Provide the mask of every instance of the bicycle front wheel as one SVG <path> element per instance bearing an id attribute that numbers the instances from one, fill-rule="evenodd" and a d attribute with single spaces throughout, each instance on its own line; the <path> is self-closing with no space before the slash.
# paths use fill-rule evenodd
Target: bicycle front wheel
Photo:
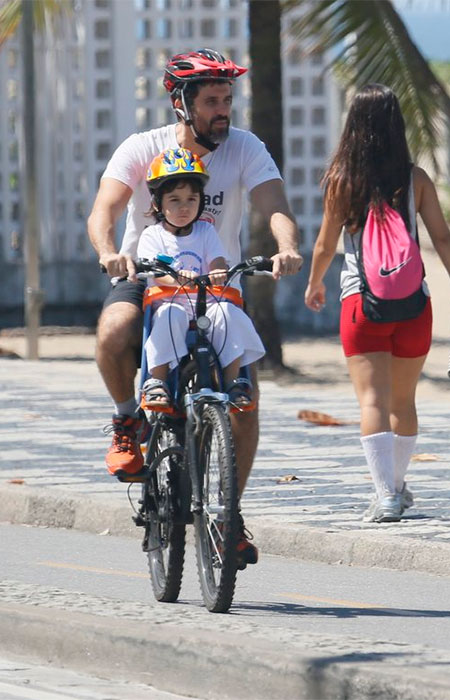
<path id="1" fill-rule="evenodd" d="M 212 612 L 227 612 L 232 602 L 235 585 L 237 567 L 238 517 L 238 493 L 236 465 L 229 418 L 219 405 L 208 405 L 202 411 L 202 425 L 198 442 L 197 463 L 200 481 L 202 487 L 203 509 L 201 513 L 194 514 L 197 565 L 203 600 L 208 610 Z"/>
<path id="2" fill-rule="evenodd" d="M 180 521 L 180 487 L 183 477 L 184 463 L 183 450 L 177 443 L 176 436 L 157 421 L 153 429 L 157 432 L 151 438 L 147 460 L 152 473 L 150 483 L 144 487 L 148 488 L 149 520 L 148 559 L 152 586 L 155 597 L 160 602 L 175 602 L 178 597 L 181 585 L 184 564 L 185 542 L 185 524 Z"/>

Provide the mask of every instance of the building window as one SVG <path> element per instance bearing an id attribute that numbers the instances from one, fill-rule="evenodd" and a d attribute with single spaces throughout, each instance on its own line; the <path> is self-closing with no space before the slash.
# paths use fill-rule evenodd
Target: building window
<path id="1" fill-rule="evenodd" d="M 19 221 L 20 217 L 20 207 L 19 202 L 12 202 L 10 205 L 10 215 L 9 217 L 11 221 Z"/>
<path id="2" fill-rule="evenodd" d="M 234 38 L 238 36 L 238 24 L 236 19 L 232 18 L 225 19 L 224 28 L 224 38 Z"/>
<path id="3" fill-rule="evenodd" d="M 312 95 L 316 96 L 320 96 L 324 95 L 325 89 L 325 87 L 324 78 L 319 76 L 320 77 L 313 77 L 311 87 Z"/>
<path id="4" fill-rule="evenodd" d="M 151 89 L 151 84 L 149 79 L 142 76 L 140 76 L 135 79 L 135 98 L 138 100 L 145 100 L 149 98 Z"/>
<path id="5" fill-rule="evenodd" d="M 290 109 L 290 124 L 293 126 L 303 125 L 304 121 L 304 112 L 303 108 L 299 107 L 294 107 Z"/>
<path id="6" fill-rule="evenodd" d="M 180 38 L 193 38 L 194 28 L 192 19 L 186 18 L 179 21 L 178 29 L 178 33 Z"/>
<path id="7" fill-rule="evenodd" d="M 17 116 L 15 112 L 13 111 L 9 111 L 8 114 L 8 129 L 9 133 L 14 135 L 16 134 Z"/>
<path id="8" fill-rule="evenodd" d="M 74 204 L 74 213 L 75 219 L 82 220 L 86 219 L 85 218 L 85 212 L 84 201 L 82 200 L 77 200 Z"/>
<path id="9" fill-rule="evenodd" d="M 109 80 L 100 80 L 96 82 L 96 98 L 109 98 L 111 95 L 111 84 Z"/>
<path id="10" fill-rule="evenodd" d="M 202 0 L 202 4 L 204 8 L 212 8 L 216 7 L 217 3 L 217 0 Z"/>
<path id="11" fill-rule="evenodd" d="M 305 155 L 304 154 L 304 139 L 302 138 L 292 138 L 290 141 L 290 147 L 291 155 L 297 157 Z"/>
<path id="12" fill-rule="evenodd" d="M 98 8 L 103 9 L 107 9 L 109 8 L 110 0 L 95 0 L 95 6 Z"/>
<path id="13" fill-rule="evenodd" d="M 144 19 L 138 19 L 136 26 L 136 35 L 138 40 L 143 40 L 151 38 L 151 21 Z"/>
<path id="14" fill-rule="evenodd" d="M 104 160 L 108 159 L 111 153 L 111 144 L 108 142 L 99 142 L 96 146 L 96 158 L 99 160 Z"/>
<path id="15" fill-rule="evenodd" d="M 136 50 L 136 59 L 135 63 L 137 68 L 142 70 L 151 67 L 151 50 L 141 47 Z"/>
<path id="16" fill-rule="evenodd" d="M 298 77 L 290 80 L 290 94 L 293 96 L 298 96 L 303 95 L 304 91 L 304 82 L 302 78 Z"/>
<path id="17" fill-rule="evenodd" d="M 203 19 L 200 24 L 200 33 L 202 37 L 207 38 L 211 38 L 216 36 L 216 25 L 215 20 L 211 19 Z"/>
<path id="18" fill-rule="evenodd" d="M 95 55 L 95 59 L 96 67 L 99 68 L 106 68 L 110 66 L 110 54 L 109 50 L 103 50 L 101 51 L 97 51 Z"/>
<path id="19" fill-rule="evenodd" d="M 304 197 L 293 197 L 291 200 L 291 204 L 292 210 L 295 215 L 303 215 L 305 212 L 305 201 Z"/>
<path id="20" fill-rule="evenodd" d="M 152 8 L 151 7 L 151 0 L 134 0 L 136 10 L 141 11 Z"/>
<path id="21" fill-rule="evenodd" d="M 322 197 L 314 197 L 313 200 L 313 214 L 317 215 L 321 215 L 323 210 L 323 202 Z"/>
<path id="22" fill-rule="evenodd" d="M 74 160 L 78 162 L 82 160 L 83 155 L 83 151 L 81 142 L 76 141 L 78 142 L 74 142 L 73 147 L 73 156 Z"/>
<path id="23" fill-rule="evenodd" d="M 305 181 L 305 172 L 304 168 L 292 168 L 291 171 L 291 184 L 295 186 L 299 186 L 304 185 Z"/>
<path id="24" fill-rule="evenodd" d="M 315 125 L 321 125 L 325 124 L 325 108 L 321 107 L 317 107 L 312 109 L 312 124 Z"/>
<path id="25" fill-rule="evenodd" d="M 151 124 L 151 110 L 147 108 L 141 107 L 136 108 L 136 125 L 139 130 L 144 130 L 150 128 Z"/>
<path id="26" fill-rule="evenodd" d="M 179 3 L 180 9 L 191 9 L 193 6 L 193 0 L 179 0 Z"/>
<path id="27" fill-rule="evenodd" d="M 172 55 L 171 51 L 167 49 L 162 49 L 158 52 L 157 61 L 157 65 L 158 69 L 163 70 L 165 67 L 167 62 Z"/>
<path id="28" fill-rule="evenodd" d="M 105 129 L 111 126 L 111 110 L 100 110 L 96 112 L 96 127 L 99 129 Z"/>
<path id="29" fill-rule="evenodd" d="M 95 38 L 100 39 L 105 39 L 109 38 L 109 22 L 106 20 L 99 20 L 95 22 Z"/>
<path id="30" fill-rule="evenodd" d="M 75 80 L 74 85 L 74 98 L 77 99 L 82 99 L 84 95 L 84 82 L 81 80 Z"/>
<path id="31" fill-rule="evenodd" d="M 324 172 L 323 168 L 319 167 L 311 169 L 311 178 L 312 184 L 316 185 L 320 185 Z"/>
<path id="32" fill-rule="evenodd" d="M 18 191 L 19 187 L 19 177 L 18 172 L 11 172 L 9 175 L 9 187 L 10 191 L 14 191 L 12 192 Z"/>
<path id="33" fill-rule="evenodd" d="M 17 53 L 16 49 L 9 49 L 7 53 L 7 64 L 9 69 L 13 69 L 17 67 Z"/>
<path id="34" fill-rule="evenodd" d="M 288 63 L 291 65 L 299 65 L 302 61 L 302 53 L 299 47 L 291 47 L 288 52 Z"/>
<path id="35" fill-rule="evenodd" d="M 162 39 L 167 39 L 171 38 L 172 32 L 172 24 L 170 19 L 162 18 L 157 21 L 156 28 L 157 38 Z"/>
<path id="36" fill-rule="evenodd" d="M 322 157 L 326 155 L 326 143 L 324 137 L 317 137 L 312 139 L 312 155 L 315 157 Z"/>
<path id="37" fill-rule="evenodd" d="M 171 0 L 156 0 L 157 9 L 160 10 L 167 10 L 171 8 Z"/>
<path id="38" fill-rule="evenodd" d="M 9 100 L 14 100 L 17 96 L 17 81 L 10 78 L 7 82 L 7 95 Z"/>
<path id="39" fill-rule="evenodd" d="M 8 149 L 9 153 L 9 161 L 12 162 L 17 162 L 18 160 L 18 145 L 17 141 L 15 141 L 10 144 Z"/>

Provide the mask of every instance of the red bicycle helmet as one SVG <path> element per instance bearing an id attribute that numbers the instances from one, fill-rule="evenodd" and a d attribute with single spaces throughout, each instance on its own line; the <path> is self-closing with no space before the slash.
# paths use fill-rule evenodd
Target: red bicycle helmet
<path id="1" fill-rule="evenodd" d="M 225 81 L 229 82 L 234 80 L 247 71 L 247 69 L 237 65 L 214 50 L 204 48 L 194 52 L 175 55 L 167 62 L 163 79 L 163 85 L 169 93 L 173 93 L 175 89 L 184 87 L 187 83 L 202 80 Z"/>

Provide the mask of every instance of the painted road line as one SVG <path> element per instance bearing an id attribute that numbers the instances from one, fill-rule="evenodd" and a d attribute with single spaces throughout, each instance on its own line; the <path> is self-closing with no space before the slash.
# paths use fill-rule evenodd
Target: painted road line
<path id="1" fill-rule="evenodd" d="M 38 561 L 35 565 L 53 568 L 64 569 L 87 572 L 110 575 L 130 577 L 133 578 L 143 578 L 148 579 L 149 575 L 143 573 L 126 571 L 124 570 L 106 569 L 89 566 L 71 564 L 58 562 L 46 561 Z"/>

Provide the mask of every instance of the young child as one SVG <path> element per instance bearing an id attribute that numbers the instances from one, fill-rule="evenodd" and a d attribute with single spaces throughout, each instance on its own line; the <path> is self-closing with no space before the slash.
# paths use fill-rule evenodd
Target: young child
<path id="1" fill-rule="evenodd" d="M 156 223 L 147 227 L 141 235 L 137 252 L 139 258 L 153 259 L 159 254 L 165 254 L 173 259 L 172 265 L 181 276 L 180 283 L 168 276 L 155 280 L 149 278 L 149 286 L 172 286 L 175 296 L 172 300 L 154 301 L 151 332 L 146 344 L 147 364 L 151 378 L 145 382 L 143 390 L 147 407 L 156 409 L 170 405 L 171 397 L 166 380 L 169 372 L 187 352 L 186 335 L 195 306 L 195 287 L 189 295 L 175 292 L 180 286 L 189 287 L 192 279 L 203 274 L 208 274 L 214 284 L 224 284 L 226 280 L 226 253 L 214 227 L 207 222 L 199 220 L 204 208 L 204 186 L 209 177 L 204 165 L 198 156 L 183 148 L 165 150 L 153 160 L 148 171 L 147 182 L 152 198 L 152 213 Z M 233 403 L 242 408 L 251 405 L 248 380 L 238 378 L 240 366 L 255 362 L 266 353 L 249 317 L 235 304 L 209 297 L 206 314 L 211 320 L 208 335 L 219 357 L 224 373 L 225 389 Z"/>

